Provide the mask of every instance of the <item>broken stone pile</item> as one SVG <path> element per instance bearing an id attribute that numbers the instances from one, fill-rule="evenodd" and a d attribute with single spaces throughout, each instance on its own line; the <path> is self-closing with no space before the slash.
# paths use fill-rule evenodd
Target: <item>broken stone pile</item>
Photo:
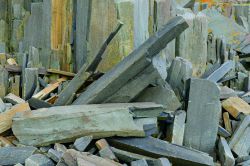
<path id="1" fill-rule="evenodd" d="M 187 0 L 79 0 L 0 0 L 0 165 L 33 166 L 153 166 L 214 166 L 250 166 L 250 76 L 249 59 L 250 51 L 249 28 L 250 20 L 248 20 L 250 5 L 239 3 L 228 6 L 215 5 Z M 225 8 L 232 11 L 225 14 Z"/>

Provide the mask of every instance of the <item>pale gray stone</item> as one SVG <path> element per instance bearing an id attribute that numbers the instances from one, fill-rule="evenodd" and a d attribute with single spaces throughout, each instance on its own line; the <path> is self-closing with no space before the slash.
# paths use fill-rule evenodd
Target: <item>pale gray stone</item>
<path id="1" fill-rule="evenodd" d="M 52 160 L 51 160 L 47 157 L 44 155 L 40 154 L 36 154 L 31 156 L 25 160 L 25 166 L 53 166 L 55 165 Z"/>
<path id="2" fill-rule="evenodd" d="M 232 150 L 240 157 L 249 155 L 250 143 L 249 138 L 250 140 L 250 125 L 249 127 L 250 121 L 250 115 L 249 115 L 245 117 L 234 133 L 229 142 L 229 145 Z"/>
<path id="3" fill-rule="evenodd" d="M 220 116 L 221 112 L 220 95 L 219 89 L 216 84 L 208 80 L 192 78 L 189 82 L 189 96 L 187 114 L 187 118 L 185 131 L 184 142 L 184 146 L 191 147 L 198 150 L 212 154 L 214 150 L 218 129 Z"/>
<path id="4" fill-rule="evenodd" d="M 154 102 L 158 104 L 162 104 L 167 110 L 174 111 L 181 107 L 181 103 L 180 102 L 176 96 L 174 92 L 168 84 L 163 85 L 165 86 L 158 85 L 160 86 L 153 87 L 149 87 L 144 90 L 134 101 L 139 102 Z"/>
<path id="5" fill-rule="evenodd" d="M 47 156 L 51 159 L 56 162 L 59 162 L 63 155 L 63 153 L 61 152 L 59 152 L 51 148 L 51 150 L 50 148 L 47 154 Z"/>
<path id="6" fill-rule="evenodd" d="M 144 159 L 140 160 L 139 160 L 131 162 L 131 166 L 148 166 L 147 161 Z"/>
<path id="7" fill-rule="evenodd" d="M 219 152 L 219 154 L 220 160 L 223 166 L 234 166 L 235 164 L 235 160 L 232 153 L 230 148 L 225 139 L 226 138 L 220 137 L 218 146 Z"/>
<path id="8" fill-rule="evenodd" d="M 84 136 L 86 137 L 82 137 L 75 140 L 74 145 L 75 149 L 81 152 L 84 152 L 88 145 L 89 145 L 93 138 L 92 136 Z"/>
<path id="9" fill-rule="evenodd" d="M 37 148 L 33 147 L 2 147 L 4 148 L 0 148 L 0 165 L 13 165 L 18 163 L 23 164 L 25 163 L 25 160 L 37 151 Z"/>
<path id="10" fill-rule="evenodd" d="M 180 111 L 176 111 L 175 114 L 175 118 L 173 124 L 168 125 L 167 130 L 167 140 L 172 143 L 178 145 L 182 146 L 183 144 L 184 134 L 185 128 L 186 112 L 182 110 Z"/>

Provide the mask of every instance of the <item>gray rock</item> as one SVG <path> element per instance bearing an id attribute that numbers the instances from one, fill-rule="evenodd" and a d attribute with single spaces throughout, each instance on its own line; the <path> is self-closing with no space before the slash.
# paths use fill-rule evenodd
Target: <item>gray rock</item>
<path id="1" fill-rule="evenodd" d="M 167 158 L 160 158 L 154 161 L 152 166 L 172 166 L 172 165 Z"/>
<path id="2" fill-rule="evenodd" d="M 219 152 L 219 157 L 221 162 L 223 166 L 234 166 L 235 164 L 235 160 L 232 153 L 230 148 L 225 139 L 226 138 L 220 137 L 218 146 Z"/>
<path id="3" fill-rule="evenodd" d="M 63 155 L 63 153 L 61 152 L 59 152 L 51 148 L 51 150 L 50 148 L 47 154 L 47 156 L 51 159 L 56 162 L 59 162 Z"/>
<path id="4" fill-rule="evenodd" d="M 146 88 L 143 92 L 138 95 L 138 97 L 133 101 L 140 102 L 154 102 L 158 104 L 162 104 L 167 110 L 174 111 L 181 107 L 181 104 L 179 100 L 170 86 L 167 83 L 163 86 L 160 85 L 155 87 L 150 87 Z"/>
<path id="5" fill-rule="evenodd" d="M 75 140 L 74 144 L 74 148 L 79 151 L 82 152 L 84 152 L 88 145 L 89 145 L 93 138 L 92 136 L 84 136 L 86 137 L 82 137 Z"/>
<path id="6" fill-rule="evenodd" d="M 8 95 L 4 97 L 4 101 L 7 102 L 8 102 L 14 105 L 22 103 L 26 103 L 24 102 L 26 101 L 21 98 L 11 93 L 8 94 Z"/>
<path id="7" fill-rule="evenodd" d="M 40 154 L 36 154 L 31 156 L 25 160 L 25 166 L 53 166 L 55 165 L 52 160 L 51 160 L 47 157 L 44 155 Z"/>
<path id="8" fill-rule="evenodd" d="M 184 133 L 185 129 L 186 113 L 185 111 L 181 110 L 182 111 L 177 111 L 175 112 L 175 116 L 174 123 L 169 125 L 168 124 L 167 130 L 167 134 L 166 132 L 167 137 L 167 141 L 172 142 L 170 143 L 176 144 L 181 146 L 183 145 Z"/>
<path id="9" fill-rule="evenodd" d="M 23 78 L 23 98 L 26 100 L 31 98 L 33 94 L 35 94 L 39 87 L 38 74 L 38 68 L 25 68 L 25 70 Z"/>
<path id="10" fill-rule="evenodd" d="M 33 147 L 2 147 L 4 148 L 0 148 L 0 165 L 13 165 L 19 163 L 24 164 L 26 159 L 29 157 L 37 151 L 37 148 Z"/>
<path id="11" fill-rule="evenodd" d="M 192 65 L 189 61 L 185 59 L 180 57 L 176 57 L 173 61 L 169 70 L 168 69 L 168 74 L 167 81 L 171 87 L 172 87 L 176 94 L 178 94 L 180 97 L 185 98 L 186 82 L 188 79 L 192 77 Z"/>
<path id="12" fill-rule="evenodd" d="M 144 159 L 140 160 L 139 160 L 131 162 L 131 166 L 148 166 L 147 161 Z"/>
<path id="13" fill-rule="evenodd" d="M 0 97 L 0 113 L 5 111 L 6 110 L 6 106 L 2 99 Z"/>
<path id="14" fill-rule="evenodd" d="M 55 143 L 54 148 L 56 151 L 64 153 L 68 150 L 67 149 L 64 145 L 59 143 Z"/>
<path id="15" fill-rule="evenodd" d="M 184 145 L 210 154 L 213 153 L 218 130 L 220 116 L 221 112 L 220 95 L 219 89 L 216 84 L 210 81 L 202 79 L 198 79 L 192 78 L 189 82 L 189 96 L 187 114 L 187 118 L 185 132 L 184 141 Z M 203 131 L 206 130 L 206 132 Z"/>
<path id="16" fill-rule="evenodd" d="M 250 121 L 250 115 L 249 115 L 244 118 L 244 119 L 238 127 L 231 138 L 229 142 L 229 145 L 232 150 L 240 157 L 249 155 L 250 143 L 250 125 L 249 127 Z"/>

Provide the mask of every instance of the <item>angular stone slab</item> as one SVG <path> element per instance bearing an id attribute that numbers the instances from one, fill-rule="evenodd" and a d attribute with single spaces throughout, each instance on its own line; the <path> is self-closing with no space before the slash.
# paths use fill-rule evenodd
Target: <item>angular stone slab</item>
<path id="1" fill-rule="evenodd" d="M 47 157 L 45 155 L 39 154 L 35 154 L 31 156 L 25 160 L 25 166 L 55 166 L 55 165 L 52 160 L 51 160 Z"/>
<path id="2" fill-rule="evenodd" d="M 174 111 L 181 107 L 181 104 L 174 92 L 168 84 L 166 84 L 163 86 L 160 85 L 155 87 L 150 87 L 146 88 L 143 92 L 138 95 L 134 101 L 139 102 L 154 102 L 158 104 L 162 104 L 167 110 Z"/>
<path id="3" fill-rule="evenodd" d="M 184 141 L 184 145 L 210 154 L 213 152 L 217 135 L 219 123 L 220 116 L 221 112 L 220 95 L 219 89 L 216 84 L 210 81 L 202 79 L 198 79 L 192 78 L 190 81 L 189 96 L 187 114 L 187 118 L 185 132 Z M 206 130 L 206 132 L 203 131 Z"/>
<path id="4" fill-rule="evenodd" d="M 131 166 L 148 166 L 147 161 L 144 159 L 140 159 L 142 160 L 139 160 L 131 162 Z"/>
<path id="5" fill-rule="evenodd" d="M 150 160 L 154 160 L 154 158 L 149 157 L 141 155 L 134 153 L 119 149 L 112 147 L 111 148 L 111 149 L 117 158 L 121 161 L 123 161 L 129 163 L 133 161 L 144 159 L 148 160 L 146 161 Z"/>
<path id="6" fill-rule="evenodd" d="M 39 87 L 38 72 L 38 68 L 25 68 L 25 70 L 23 78 L 23 85 L 22 83 L 23 87 L 22 86 L 23 94 L 23 98 L 26 100 L 32 97 L 33 94 L 37 91 Z"/>
<path id="7" fill-rule="evenodd" d="M 217 82 L 225 76 L 229 71 L 235 67 L 235 62 L 230 60 L 228 61 L 223 64 L 216 70 L 205 79 L 215 82 Z"/>
<path id="8" fill-rule="evenodd" d="M 37 150 L 37 148 L 33 147 L 3 147 L 5 148 L 0 148 L 0 164 L 3 165 L 13 165 L 19 163 L 24 164 L 26 159 L 36 152 Z"/>
<path id="9" fill-rule="evenodd" d="M 186 84 L 185 84 L 188 79 L 192 77 L 192 65 L 189 61 L 185 59 L 180 57 L 176 57 L 173 61 L 169 70 L 168 69 L 168 74 L 167 81 L 169 84 L 177 94 L 179 94 L 180 97 L 185 97 L 185 88 Z"/>
<path id="10" fill-rule="evenodd" d="M 249 104 L 242 99 L 238 97 L 232 97 L 228 98 L 229 99 L 223 101 L 222 103 L 222 107 L 227 111 L 235 118 L 237 119 L 241 113 L 248 115 L 250 114 L 250 108 Z"/>
<path id="11" fill-rule="evenodd" d="M 13 123 L 12 130 L 14 134 L 22 144 L 29 145 L 33 145 L 44 146 L 58 142 L 64 143 L 73 141 L 77 138 L 84 136 L 91 135 L 95 138 L 100 138 L 114 136 L 136 136 L 141 137 L 145 135 L 145 134 L 142 128 L 136 126 L 133 120 L 132 115 L 129 110 L 129 108 L 117 107 L 106 107 L 106 108 L 101 105 L 73 105 L 75 106 L 53 107 L 46 109 L 35 110 L 29 113 L 17 114 L 13 119 Z"/>
<path id="12" fill-rule="evenodd" d="M 11 93 L 8 94 L 8 95 L 4 97 L 4 101 L 7 102 L 8 102 L 15 105 L 16 104 L 26 103 L 24 102 L 26 101 L 21 98 Z"/>
<path id="13" fill-rule="evenodd" d="M 142 155 L 148 156 L 153 158 L 157 158 L 164 157 L 168 158 L 173 165 L 177 165 L 194 166 L 214 165 L 213 163 L 213 159 L 208 154 L 180 146 L 168 143 L 169 142 L 163 141 L 155 138 L 149 137 L 145 137 L 147 138 L 113 138 L 108 140 L 111 145 L 117 148 L 135 153 Z"/>
<path id="14" fill-rule="evenodd" d="M 82 137 L 75 140 L 74 145 L 74 146 L 76 149 L 77 150 L 81 152 L 83 152 L 87 147 L 89 145 L 93 138 L 92 136 L 84 136 L 86 137 Z"/>
<path id="15" fill-rule="evenodd" d="M 147 66 L 151 63 L 146 59 L 151 59 L 155 55 L 161 51 L 167 44 L 188 27 L 188 25 L 182 17 L 175 17 L 168 22 L 163 28 L 163 29 L 159 31 L 151 37 L 143 44 L 137 49 L 133 51 L 130 55 L 125 58 L 117 65 L 99 79 L 90 85 L 85 92 L 81 94 L 78 98 L 73 104 L 77 105 L 86 103 L 90 104 L 91 103 L 101 103 L 123 86 L 132 78 L 140 72 Z"/>
<path id="16" fill-rule="evenodd" d="M 168 141 L 174 144 L 182 146 L 183 144 L 184 134 L 185 128 L 186 112 L 181 110 L 182 111 L 176 111 L 175 116 L 174 123 L 169 125 L 167 128 L 167 141 Z"/>
<path id="17" fill-rule="evenodd" d="M 232 153 L 230 148 L 225 139 L 226 138 L 220 137 L 218 146 L 219 152 L 219 157 L 222 164 L 222 165 L 227 166 L 234 166 L 235 164 L 235 160 Z"/>
<path id="18" fill-rule="evenodd" d="M 124 103 L 129 102 L 132 100 L 141 92 L 150 84 L 156 84 L 159 82 L 163 82 L 163 81 L 157 70 L 151 65 L 148 67 L 125 85 L 111 96 L 104 102 L 107 103 Z"/>
<path id="19" fill-rule="evenodd" d="M 229 142 L 229 145 L 232 150 L 240 157 L 249 155 L 250 143 L 249 138 L 250 140 L 250 115 L 246 116 L 234 133 L 234 134 L 231 138 Z"/>

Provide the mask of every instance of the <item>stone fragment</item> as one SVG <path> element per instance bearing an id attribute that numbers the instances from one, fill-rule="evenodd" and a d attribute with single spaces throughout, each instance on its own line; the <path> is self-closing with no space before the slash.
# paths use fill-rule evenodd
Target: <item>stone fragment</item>
<path id="1" fill-rule="evenodd" d="M 139 102 L 154 102 L 158 104 L 162 104 L 165 108 L 171 111 L 174 111 L 181 107 L 181 104 L 179 100 L 170 86 L 166 83 L 164 86 L 160 85 L 155 87 L 149 87 L 145 89 L 142 93 L 140 93 L 134 101 Z"/>
<path id="2" fill-rule="evenodd" d="M 218 129 L 221 112 L 220 95 L 219 90 L 216 84 L 208 80 L 192 78 L 190 81 L 189 96 L 187 114 L 187 118 L 185 130 L 184 141 L 184 146 L 191 147 L 198 150 L 212 154 L 214 150 Z M 206 132 L 203 130 L 206 129 Z"/>
<path id="3" fill-rule="evenodd" d="M 2 99 L 0 97 L 0 113 L 4 112 L 6 110 L 6 106 Z"/>
<path id="4" fill-rule="evenodd" d="M 232 89 L 227 87 L 228 86 L 222 86 L 224 87 L 220 87 L 220 99 L 226 99 L 230 97 L 236 97 L 237 96 L 236 92 Z"/>
<path id="5" fill-rule="evenodd" d="M 146 156 L 156 158 L 164 157 L 168 158 L 170 162 L 174 165 L 210 165 L 214 165 L 212 157 L 205 153 L 180 146 L 168 143 L 168 142 L 155 138 L 149 137 L 145 137 L 147 138 L 116 138 L 108 139 L 108 143 L 109 142 L 111 146 L 124 150 Z"/>
<path id="6" fill-rule="evenodd" d="M 147 68 L 136 76 L 120 89 L 112 95 L 106 100 L 105 99 L 105 103 L 123 103 L 130 102 L 148 86 L 151 84 L 160 84 L 164 82 L 161 77 L 159 73 L 153 66 L 154 65 L 150 65 Z"/>
<path id="7" fill-rule="evenodd" d="M 130 108 L 123 107 L 118 104 L 114 107 L 105 106 L 105 105 L 76 105 L 60 107 L 53 107 L 35 110 L 21 114 L 16 115 L 13 119 L 12 131 L 22 144 L 30 145 L 34 145 L 45 146 L 54 143 L 58 142 L 65 143 L 73 141 L 77 138 L 88 135 L 93 135 L 93 138 L 101 138 L 115 136 L 137 136 L 141 137 L 145 135 L 143 128 L 138 127 L 133 120 L 133 116 L 129 109 Z M 42 128 L 44 130 L 39 130 Z"/>
<path id="8" fill-rule="evenodd" d="M 223 119 L 225 127 L 225 128 L 229 133 L 233 133 L 231 123 L 229 116 L 229 113 L 228 112 L 224 112 L 223 115 Z"/>
<path id="9" fill-rule="evenodd" d="M 64 145 L 59 143 L 55 143 L 54 148 L 56 151 L 64 153 L 68 150 L 67 149 Z"/>
<path id="10" fill-rule="evenodd" d="M 152 161 L 150 160 L 154 160 L 154 158 L 149 157 L 134 153 L 119 149 L 112 147 L 111 148 L 111 149 L 115 155 L 120 161 L 125 161 L 123 162 L 129 163 L 133 161 L 144 159 L 148 161 L 148 160 Z"/>
<path id="11" fill-rule="evenodd" d="M 176 57 L 173 61 L 169 70 L 168 69 L 168 74 L 167 81 L 171 87 L 172 87 L 176 94 L 179 94 L 180 97 L 185 98 L 185 93 L 186 81 L 190 78 L 192 77 L 192 64 L 188 61 L 183 58 L 179 57 Z"/>
<path id="12" fill-rule="evenodd" d="M 74 148 L 79 151 L 82 152 L 84 152 L 88 145 L 89 145 L 93 138 L 92 136 L 84 136 L 86 137 L 82 137 L 75 140 L 74 144 Z"/>
<path id="13" fill-rule="evenodd" d="M 235 65 L 234 61 L 229 60 L 229 61 L 226 62 L 222 64 L 219 68 L 209 75 L 206 79 L 211 81 L 213 82 L 217 82 L 225 76 L 229 71 L 235 67 Z"/>
<path id="14" fill-rule="evenodd" d="M 218 135 L 223 137 L 226 138 L 230 137 L 231 135 L 231 133 L 230 133 L 225 129 L 221 126 L 219 124 L 218 131 Z"/>
<path id="15" fill-rule="evenodd" d="M 225 139 L 226 138 L 220 137 L 218 147 L 219 151 L 219 155 L 220 161 L 221 161 L 223 166 L 234 166 L 235 164 L 235 160 L 232 153 L 230 148 Z"/>
<path id="16" fill-rule="evenodd" d="M 9 83 L 8 79 L 9 75 L 7 71 L 2 67 L 0 65 L 0 97 L 3 98 L 6 94 L 8 89 Z"/>
<path id="17" fill-rule="evenodd" d="M 245 101 L 238 97 L 232 97 L 228 98 L 229 99 L 223 101 L 222 103 L 222 107 L 227 111 L 235 118 L 237 119 L 241 113 L 248 115 L 250 114 L 250 106 Z"/>
<path id="18" fill-rule="evenodd" d="M 131 166 L 148 166 L 147 161 L 144 159 L 140 160 L 139 160 L 131 162 Z"/>
<path id="19" fill-rule="evenodd" d="M 249 115 L 245 117 L 234 133 L 229 142 L 229 145 L 232 150 L 240 157 L 249 155 L 250 143 L 249 138 L 250 140 L 250 125 L 249 127 L 250 121 L 250 115 Z"/>
<path id="20" fill-rule="evenodd" d="M 40 154 L 36 154 L 31 156 L 25 160 L 25 166 L 53 166 L 55 165 L 52 160 L 51 160 L 47 157 L 44 155 Z"/>
<path id="21" fill-rule="evenodd" d="M 23 87 L 22 88 L 23 92 L 22 95 L 23 93 L 23 98 L 26 100 L 31 98 L 33 94 L 35 94 L 39 89 L 38 73 L 38 69 L 36 68 L 25 68 L 25 70 L 23 78 L 23 85 L 22 83 Z"/>
<path id="22" fill-rule="evenodd" d="M 172 165 L 167 158 L 160 158 L 154 161 L 153 162 L 153 166 L 171 166 Z"/>
<path id="23" fill-rule="evenodd" d="M 4 97 L 4 101 L 7 102 L 8 102 L 14 105 L 18 104 L 25 103 L 25 102 L 26 101 L 21 98 L 11 93 L 8 94 L 8 95 Z"/>
<path id="24" fill-rule="evenodd" d="M 51 159 L 56 162 L 59 162 L 62 157 L 63 153 L 61 152 L 59 152 L 51 148 L 52 149 L 49 149 L 47 156 Z"/>
<path id="25" fill-rule="evenodd" d="M 4 148 L 0 148 L 0 165 L 13 165 L 18 163 L 23 164 L 25 163 L 25 160 L 37 151 L 37 148 L 33 147 L 2 147 Z"/>
<path id="26" fill-rule="evenodd" d="M 183 145 L 184 133 L 185 129 L 186 113 L 185 111 L 177 111 L 176 110 L 175 115 L 174 123 L 169 125 L 167 128 L 167 134 L 166 132 L 167 137 L 167 141 L 168 141 L 174 144 L 182 146 Z"/>

